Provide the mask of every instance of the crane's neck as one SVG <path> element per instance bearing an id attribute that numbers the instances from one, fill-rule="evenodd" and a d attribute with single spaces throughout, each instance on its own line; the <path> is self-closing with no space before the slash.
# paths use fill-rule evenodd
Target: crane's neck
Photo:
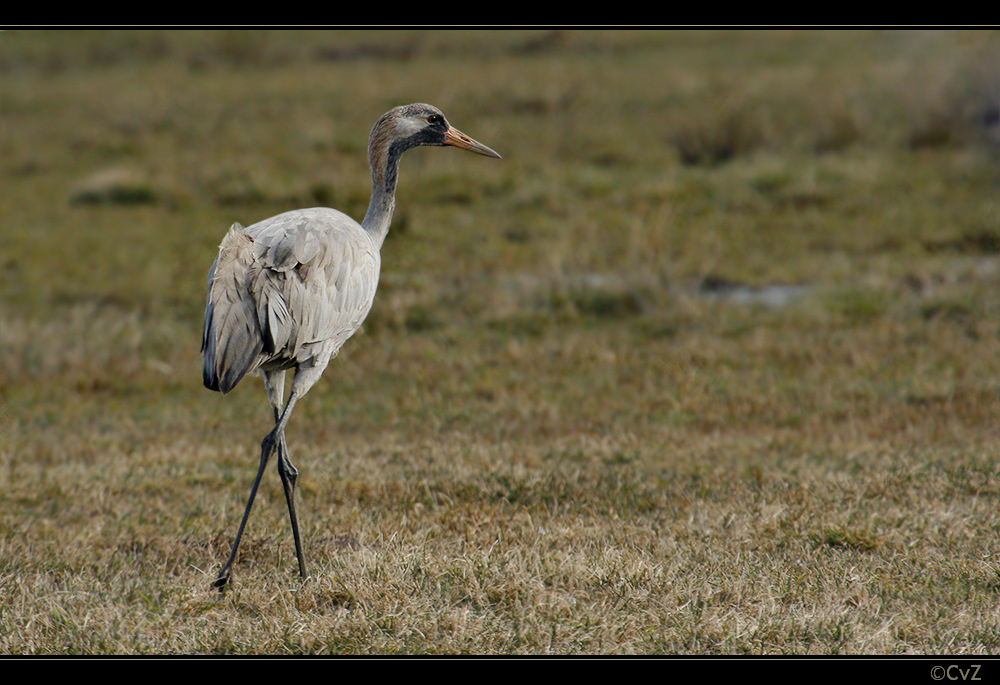
<path id="1" fill-rule="evenodd" d="M 361 225 L 371 236 L 376 245 L 380 248 L 388 233 L 395 204 L 395 193 L 401 156 L 408 148 L 403 140 L 392 140 L 379 121 L 373 129 L 369 145 L 369 161 L 371 169 L 372 188 L 369 206 Z"/>

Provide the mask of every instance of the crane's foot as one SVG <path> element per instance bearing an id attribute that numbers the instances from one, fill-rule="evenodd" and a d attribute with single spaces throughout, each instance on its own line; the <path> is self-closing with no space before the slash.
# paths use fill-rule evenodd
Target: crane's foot
<path id="1" fill-rule="evenodd" d="M 211 587 L 221 592 L 223 592 L 230 582 L 230 568 L 226 566 L 220 573 L 216 580 L 212 583 Z"/>

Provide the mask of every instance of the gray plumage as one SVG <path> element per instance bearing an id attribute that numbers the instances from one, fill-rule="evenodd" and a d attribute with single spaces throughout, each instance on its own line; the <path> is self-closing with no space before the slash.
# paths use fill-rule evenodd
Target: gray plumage
<path id="1" fill-rule="evenodd" d="M 210 269 L 203 344 L 204 384 L 211 389 L 228 393 L 246 373 L 257 370 L 282 371 L 306 365 L 321 372 L 347 339 L 360 327 L 372 305 L 379 277 L 380 253 L 369 234 L 350 218 L 333 209 L 316 208 L 291 211 L 244 228 L 236 222 L 221 242 L 219 257 Z"/>
<path id="2" fill-rule="evenodd" d="M 247 227 L 234 223 L 220 244 L 218 256 L 210 268 L 202 345 L 204 385 L 226 394 L 247 374 L 260 370 L 275 419 L 275 428 L 264 438 L 258 470 L 230 556 L 213 585 L 221 590 L 229 581 L 232 566 L 264 468 L 272 454 L 277 452 L 279 474 L 283 482 L 301 576 L 307 577 L 296 517 L 294 492 L 297 472 L 288 457 L 284 431 L 293 406 L 315 383 L 344 343 L 358 330 L 372 307 L 380 273 L 380 250 L 391 223 L 399 161 L 404 151 L 421 145 L 453 146 L 491 157 L 500 155 L 450 126 L 439 110 L 427 104 L 414 104 L 392 109 L 379 119 L 371 130 L 368 152 L 372 179 L 372 194 L 368 210 L 361 224 L 335 209 L 315 208 L 288 211 Z M 283 402 L 284 376 L 287 370 L 295 370 L 288 399 Z"/>

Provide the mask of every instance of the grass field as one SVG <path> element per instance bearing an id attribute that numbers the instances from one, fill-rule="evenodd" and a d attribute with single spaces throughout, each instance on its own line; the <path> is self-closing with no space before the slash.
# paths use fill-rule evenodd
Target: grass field
<path id="1" fill-rule="evenodd" d="M 997 654 L 1000 640 L 1000 34 L 983 31 L 43 31 L 0 32 L 0 652 L 7 654 Z M 403 159 L 394 229 L 383 247 L 383 278 L 371 317 L 296 410 L 287 432 L 292 459 L 300 469 L 300 514 L 311 579 L 299 581 L 279 479 L 268 469 L 226 594 L 208 589 L 229 550 L 271 418 L 259 379 L 249 378 L 226 398 L 202 388 L 199 351 L 206 273 L 226 228 L 297 207 L 328 204 L 360 218 L 368 202 L 366 136 L 374 120 L 390 107 L 412 101 L 433 102 L 459 128 L 504 155 L 498 162 L 446 149 L 418 149 Z"/>

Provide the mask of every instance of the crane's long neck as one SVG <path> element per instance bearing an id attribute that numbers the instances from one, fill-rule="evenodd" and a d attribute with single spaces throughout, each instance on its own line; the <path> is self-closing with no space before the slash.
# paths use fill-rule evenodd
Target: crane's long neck
<path id="1" fill-rule="evenodd" d="M 392 140 L 380 121 L 373 130 L 369 145 L 369 161 L 371 169 L 372 188 L 369 207 L 361 224 L 372 237 L 377 246 L 380 248 L 389 230 L 395 204 L 395 195 L 400 159 L 408 147 L 399 140 Z"/>

